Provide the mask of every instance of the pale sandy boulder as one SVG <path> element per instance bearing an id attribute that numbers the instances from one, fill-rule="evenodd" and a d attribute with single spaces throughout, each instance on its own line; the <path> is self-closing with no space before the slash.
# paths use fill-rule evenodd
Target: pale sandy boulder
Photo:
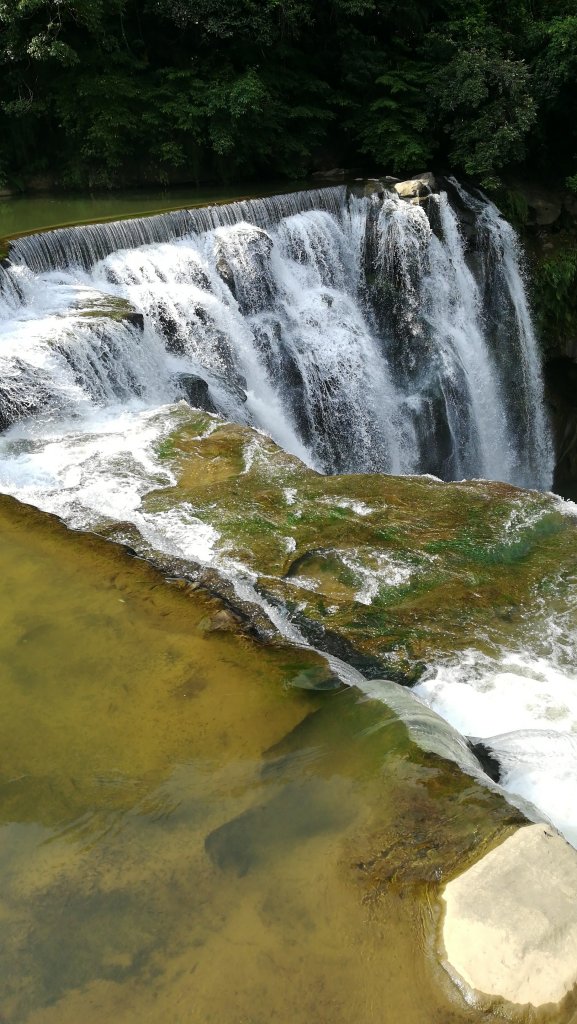
<path id="1" fill-rule="evenodd" d="M 558 1002 L 577 984 L 577 851 L 549 826 L 541 824 L 523 827 L 446 886 L 443 895 L 447 907 L 442 928 L 448 966 L 472 988 L 488 995 L 499 996 L 513 1003 L 539 1005 Z"/>
<path id="2" fill-rule="evenodd" d="M 436 184 L 434 176 L 428 171 L 417 177 L 394 184 L 394 189 L 401 198 L 409 199 L 421 197 L 428 195 L 436 189 Z"/>

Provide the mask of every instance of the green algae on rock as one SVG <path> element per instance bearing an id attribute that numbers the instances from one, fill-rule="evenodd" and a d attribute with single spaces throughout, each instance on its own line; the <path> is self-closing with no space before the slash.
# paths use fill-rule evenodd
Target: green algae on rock
<path id="1" fill-rule="evenodd" d="M 385 673 L 404 681 L 417 679 L 424 661 L 473 646 L 490 654 L 501 644 L 519 640 L 542 595 L 551 598 L 560 578 L 577 574 L 577 533 L 572 517 L 565 515 L 552 495 L 518 490 L 510 485 L 481 481 L 447 484 L 430 477 L 393 477 L 376 474 L 321 476 L 281 449 L 262 433 L 195 411 L 159 445 L 159 453 L 177 475 L 177 485 L 150 493 L 143 502 L 149 514 L 185 506 L 195 517 L 216 530 L 215 563 L 232 564 L 252 575 L 260 595 L 283 608 L 311 641 L 357 665 L 369 677 Z"/>
<path id="2" fill-rule="evenodd" d="M 81 294 L 76 305 L 72 307 L 71 314 L 87 319 L 96 318 L 102 318 L 119 323 L 126 322 L 142 330 L 144 323 L 143 314 L 135 310 L 127 299 L 106 293 L 91 290 Z"/>

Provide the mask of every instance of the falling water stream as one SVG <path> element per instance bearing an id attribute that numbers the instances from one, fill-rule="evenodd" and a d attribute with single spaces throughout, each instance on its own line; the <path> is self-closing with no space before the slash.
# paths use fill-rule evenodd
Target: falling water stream
<path id="1" fill-rule="evenodd" d="M 517 263 L 516 238 L 493 207 L 476 199 L 479 249 L 467 263 L 458 215 L 445 193 L 429 196 L 429 211 L 388 194 L 384 199 L 347 197 L 344 186 L 130 221 L 59 230 L 19 239 L 10 248 L 11 265 L 0 282 L 3 305 L 0 402 L 7 423 L 41 409 L 43 415 L 78 418 L 84 411 L 137 400 L 148 407 L 182 397 L 192 374 L 204 381 L 213 408 L 228 418 L 264 429 L 282 446 L 322 472 L 380 471 L 392 473 L 430 472 L 445 479 L 480 477 L 545 489 L 550 485 L 552 468 L 550 443 L 542 406 L 539 359 Z M 99 306 L 122 299 L 145 316 L 144 330 L 122 318 L 98 318 Z"/>

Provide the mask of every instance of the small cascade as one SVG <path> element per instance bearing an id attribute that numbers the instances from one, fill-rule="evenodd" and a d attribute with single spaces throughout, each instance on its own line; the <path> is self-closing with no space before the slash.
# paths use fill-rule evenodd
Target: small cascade
<path id="1" fill-rule="evenodd" d="M 534 623 L 534 637 L 528 637 L 523 651 L 502 651 L 492 658 L 477 651 L 462 652 L 458 660 L 431 668 L 416 687 L 416 695 L 461 734 L 470 737 L 476 750 L 484 750 L 497 770 L 499 783 L 509 794 L 541 809 L 573 845 L 577 847 L 577 817 L 575 813 L 575 780 L 577 776 L 577 681 L 574 670 L 575 658 L 574 631 L 570 627 L 563 645 L 557 643 L 558 624 L 552 620 Z"/>
<path id="2" fill-rule="evenodd" d="M 95 405 L 103 407 L 144 397 L 150 401 L 162 401 L 171 396 L 170 379 L 164 367 L 163 350 L 153 333 L 140 330 L 129 322 L 111 323 L 105 318 L 98 318 L 93 322 L 80 318 L 70 318 L 63 327 L 58 317 L 38 321 L 24 322 L 11 335 L 9 342 L 0 345 L 0 425 L 4 428 L 21 419 L 37 417 L 41 420 L 82 415 Z"/>

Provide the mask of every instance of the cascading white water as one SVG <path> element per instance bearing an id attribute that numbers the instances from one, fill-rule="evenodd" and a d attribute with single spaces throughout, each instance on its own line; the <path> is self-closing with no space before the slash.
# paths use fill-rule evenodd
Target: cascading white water
<path id="1" fill-rule="evenodd" d="M 540 488 L 551 486 L 552 457 L 543 407 L 538 354 L 519 271 L 514 234 L 490 204 L 470 197 L 485 245 L 499 303 L 514 312 L 509 347 L 516 352 L 506 365 L 489 328 L 501 316 L 487 290 L 487 268 L 476 274 L 470 266 L 458 219 L 445 194 L 429 196 L 427 210 L 391 195 L 349 199 L 343 187 L 107 225 L 67 229 L 17 240 L 10 253 L 15 264 L 4 273 L 5 314 L 0 334 L 3 381 L 21 377 L 19 396 L 0 383 L 0 405 L 6 423 L 39 408 L 61 409 L 63 392 L 74 401 L 66 376 L 73 372 L 80 410 L 84 400 L 100 405 L 125 395 L 133 379 L 133 396 L 176 398 L 186 393 L 191 374 L 203 379 L 210 404 L 227 417 L 261 427 L 287 449 L 321 471 L 431 472 L 443 478 L 484 477 Z M 84 340 L 71 347 L 78 288 L 128 300 L 146 318 L 141 348 L 150 354 L 136 362 L 122 322 L 87 321 L 80 332 Z M 94 352 L 101 352 L 107 367 L 97 370 Z M 38 365 L 39 337 L 44 360 Z"/>
<path id="2" fill-rule="evenodd" d="M 22 296 L 16 280 L 14 274 L 0 264 L 0 321 L 10 316 L 15 311 L 22 301 Z"/>
<path id="3" fill-rule="evenodd" d="M 575 808 L 575 781 L 577 777 L 577 682 L 573 665 L 554 652 L 543 658 L 528 647 L 523 651 L 502 652 L 498 657 L 490 658 L 472 650 L 461 655 L 458 661 L 443 664 L 431 669 L 415 690 L 420 699 L 461 733 L 481 742 L 499 766 L 500 781 L 505 790 L 540 808 L 573 845 L 577 847 L 577 816 Z M 550 623 L 544 625 L 544 631 L 552 629 Z"/>

